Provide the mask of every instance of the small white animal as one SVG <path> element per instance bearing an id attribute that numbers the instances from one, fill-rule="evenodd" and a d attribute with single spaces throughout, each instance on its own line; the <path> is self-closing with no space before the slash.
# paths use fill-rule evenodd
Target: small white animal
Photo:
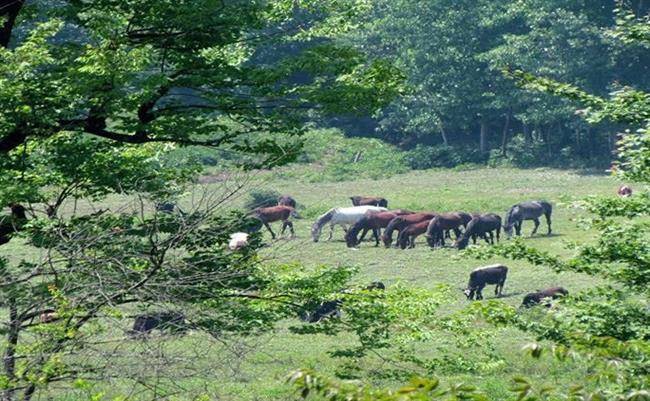
<path id="1" fill-rule="evenodd" d="M 247 233 L 242 232 L 238 232 L 236 233 L 232 233 L 230 237 L 230 241 L 228 246 L 230 250 L 234 250 L 232 251 L 238 250 L 248 245 L 248 238 L 249 234 Z"/>

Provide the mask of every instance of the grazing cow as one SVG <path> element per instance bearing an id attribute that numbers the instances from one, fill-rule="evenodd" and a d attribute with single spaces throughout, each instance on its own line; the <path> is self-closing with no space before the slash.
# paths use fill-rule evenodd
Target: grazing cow
<path id="1" fill-rule="evenodd" d="M 415 213 L 399 216 L 393 219 L 388 225 L 381 236 L 382 241 L 387 248 L 391 246 L 392 242 L 392 235 L 393 231 L 397 230 L 399 234 L 399 232 L 408 226 L 412 224 L 418 223 L 424 221 L 429 221 L 438 214 L 431 212 L 427 212 L 423 213 Z"/>
<path id="2" fill-rule="evenodd" d="M 295 209 L 297 204 L 295 200 L 295 199 L 288 195 L 283 195 L 278 198 L 278 202 L 277 204 L 281 206 L 287 206 L 291 207 Z"/>
<path id="3" fill-rule="evenodd" d="M 375 246 L 379 246 L 379 239 L 380 229 L 386 227 L 390 222 L 393 219 L 399 215 L 408 214 L 400 210 L 395 211 L 383 212 L 366 212 L 362 218 L 353 225 L 346 234 L 345 239 L 348 247 L 354 247 L 361 243 L 369 230 L 372 230 L 376 243 Z M 363 230 L 360 238 L 357 238 L 360 230 Z"/>
<path id="4" fill-rule="evenodd" d="M 415 241 L 418 236 L 426 232 L 430 222 L 426 220 L 418 223 L 412 224 L 401 230 L 397 238 L 397 242 L 402 250 L 407 248 L 405 247 L 414 248 L 415 246 Z"/>
<path id="5" fill-rule="evenodd" d="M 173 213 L 176 207 L 176 203 L 169 201 L 166 201 L 162 202 L 157 202 L 155 205 L 155 209 L 157 212 L 168 213 Z"/>
<path id="6" fill-rule="evenodd" d="M 471 237 L 475 245 L 477 237 L 483 238 L 488 243 L 494 244 L 494 236 L 493 232 L 496 232 L 496 237 L 497 243 L 500 239 L 500 234 L 502 223 L 501 217 L 493 213 L 489 213 L 481 215 L 475 215 L 471 221 L 467 225 L 465 232 L 461 235 L 460 239 L 457 239 L 454 246 L 461 250 L 466 248 L 469 242 Z"/>
<path id="7" fill-rule="evenodd" d="M 528 308 L 540 304 L 543 300 L 548 298 L 555 299 L 568 295 L 568 290 L 562 287 L 553 287 L 542 290 L 539 290 L 535 292 L 527 294 L 523 299 L 522 306 Z M 545 306 L 550 307 L 550 303 L 546 303 Z"/>
<path id="8" fill-rule="evenodd" d="M 451 230 L 455 232 L 456 239 L 460 238 L 461 232 L 459 227 L 465 227 L 467 223 L 471 220 L 471 216 L 466 213 L 444 213 L 438 215 L 429 221 L 428 227 L 425 229 L 428 244 L 433 248 L 438 244 L 445 245 L 445 231 Z"/>
<path id="9" fill-rule="evenodd" d="M 531 236 L 536 233 L 540 224 L 539 219 L 540 216 L 544 215 L 546 219 L 548 228 L 548 235 L 552 233 L 551 226 L 552 205 L 548 202 L 541 200 L 537 201 L 532 201 L 522 202 L 513 206 L 506 215 L 504 230 L 509 239 L 512 235 L 512 228 L 514 226 L 517 237 L 521 235 L 521 228 L 523 220 L 533 220 L 535 225 L 533 230 Z"/>
<path id="10" fill-rule="evenodd" d="M 308 313 L 301 318 L 309 323 L 316 323 L 326 318 L 334 317 L 335 318 L 340 318 L 341 314 L 340 308 L 343 304 L 343 300 L 339 299 L 334 299 L 336 300 L 322 302 L 312 313 Z M 372 282 L 371 284 L 365 287 L 365 290 L 371 291 L 378 290 L 385 290 L 385 285 L 381 282 Z"/>
<path id="11" fill-rule="evenodd" d="M 492 284 L 496 285 L 495 290 L 495 296 L 501 296 L 505 281 L 506 281 L 508 268 L 506 266 L 499 264 L 476 268 L 470 274 L 468 285 L 464 292 L 469 300 L 473 300 L 475 294 L 477 300 L 483 299 L 482 292 L 483 288 L 488 284 Z"/>
<path id="12" fill-rule="evenodd" d="M 388 202 L 385 198 L 379 197 L 352 196 L 350 198 L 352 202 L 353 206 L 375 206 L 388 208 Z"/>
<path id="13" fill-rule="evenodd" d="M 238 250 L 248 245 L 248 240 L 249 234 L 247 233 L 242 232 L 238 232 L 236 233 L 232 233 L 230 236 L 229 246 L 228 244 L 229 249 L 233 251 Z"/>
<path id="14" fill-rule="evenodd" d="M 632 192 L 632 188 L 626 185 L 621 185 L 623 186 L 620 186 L 617 192 L 618 195 L 622 197 L 628 197 L 632 196 L 633 190 Z"/>
<path id="15" fill-rule="evenodd" d="M 275 206 L 255 209 L 249 214 L 253 217 L 257 218 L 268 230 L 271 234 L 273 239 L 276 238 L 275 234 L 268 223 L 279 221 L 282 221 L 283 225 L 282 226 L 281 235 L 283 235 L 287 227 L 289 227 L 292 238 L 295 234 L 293 224 L 290 220 L 290 218 L 300 218 L 295 210 L 295 209 L 289 206 Z"/>
<path id="16" fill-rule="evenodd" d="M 132 329 L 129 333 L 132 336 L 136 336 L 148 334 L 154 329 L 158 329 L 162 331 L 168 331 L 172 333 L 184 333 L 188 328 L 183 314 L 178 312 L 156 312 L 154 313 L 142 314 L 136 316 Z"/>
<path id="17" fill-rule="evenodd" d="M 335 225 L 341 225 L 347 235 L 347 226 L 355 224 L 364 217 L 367 212 L 386 212 L 387 208 L 372 206 L 353 206 L 355 207 L 337 208 L 333 208 L 324 214 L 320 216 L 312 226 L 311 231 L 312 238 L 314 242 L 319 242 L 323 227 L 328 223 L 330 227 L 330 230 L 328 240 L 332 238 Z"/>

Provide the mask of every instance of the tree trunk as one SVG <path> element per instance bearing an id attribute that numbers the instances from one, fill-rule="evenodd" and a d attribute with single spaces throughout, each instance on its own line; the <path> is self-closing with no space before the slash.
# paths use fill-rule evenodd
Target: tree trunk
<path id="1" fill-rule="evenodd" d="M 531 142 L 531 135 L 530 130 L 527 124 L 524 123 L 523 125 L 524 141 L 526 146 L 530 146 Z"/>
<path id="2" fill-rule="evenodd" d="M 509 110 L 506 116 L 506 119 L 503 130 L 502 135 L 501 151 L 503 156 L 505 157 L 507 152 L 506 147 L 507 147 L 508 135 L 511 117 L 511 110 Z"/>
<path id="3" fill-rule="evenodd" d="M 480 133 L 480 152 L 484 154 L 485 153 L 487 152 L 487 124 L 485 120 L 481 120 Z"/>
<path id="4" fill-rule="evenodd" d="M 2 0 L 0 3 L 0 20 L 5 21 L 0 28 L 0 45 L 4 48 L 8 48 L 11 38 L 16 19 L 20 11 L 24 4 L 24 0 Z"/>
<path id="5" fill-rule="evenodd" d="M 447 146 L 449 145 L 447 136 L 444 128 L 444 124 L 441 123 L 440 126 L 440 130 L 443 142 L 445 146 Z"/>
<path id="6" fill-rule="evenodd" d="M 15 296 L 11 295 L 8 300 L 9 312 L 9 320 L 7 325 L 8 329 L 7 336 L 7 342 L 3 360 L 4 364 L 4 372 L 9 383 L 9 388 L 3 391 L 2 396 L 2 401 L 12 401 L 14 398 L 14 390 L 12 388 L 14 385 L 13 381 L 15 380 L 15 365 L 16 359 L 15 354 L 18 342 L 18 340 L 21 323 L 18 318 L 17 306 Z"/>

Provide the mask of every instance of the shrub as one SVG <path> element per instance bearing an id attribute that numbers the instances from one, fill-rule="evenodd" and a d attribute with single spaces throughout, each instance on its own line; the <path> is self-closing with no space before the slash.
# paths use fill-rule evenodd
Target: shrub
<path id="1" fill-rule="evenodd" d="M 249 194 L 249 198 L 245 204 L 245 207 L 249 210 L 262 207 L 268 207 L 277 205 L 278 198 L 281 194 L 275 190 L 263 189 L 254 189 Z"/>
<path id="2" fill-rule="evenodd" d="M 451 168 L 462 164 L 479 163 L 484 161 L 478 150 L 466 147 L 455 147 L 442 145 L 440 146 L 432 146 L 418 145 L 406 154 L 405 159 L 409 166 L 413 169 L 419 170 L 439 167 L 444 168 Z"/>

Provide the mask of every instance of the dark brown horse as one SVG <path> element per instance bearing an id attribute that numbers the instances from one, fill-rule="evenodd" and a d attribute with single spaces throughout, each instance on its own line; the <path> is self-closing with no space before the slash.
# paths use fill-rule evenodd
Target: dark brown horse
<path id="1" fill-rule="evenodd" d="M 348 247 L 353 247 L 358 245 L 363 239 L 369 230 L 372 230 L 376 243 L 375 246 L 379 246 L 379 239 L 380 229 L 385 227 L 397 216 L 405 213 L 399 209 L 398 211 L 380 212 L 368 212 L 356 223 L 348 231 L 345 237 L 346 243 Z M 358 239 L 358 234 L 362 229 L 363 231 L 360 238 Z"/>
<path id="2" fill-rule="evenodd" d="M 0 245 L 7 243 L 11 238 L 12 234 L 19 230 L 22 225 L 27 221 L 26 211 L 25 207 L 17 203 L 9 204 L 11 211 L 11 215 L 0 219 Z"/>
<path id="3" fill-rule="evenodd" d="M 418 236 L 426 232 L 430 221 L 425 220 L 418 223 L 412 224 L 401 230 L 397 239 L 398 244 L 401 249 L 406 249 L 406 247 L 413 248 L 415 247 L 415 241 Z"/>
<path id="4" fill-rule="evenodd" d="M 278 198 L 278 205 L 291 207 L 295 209 L 297 204 L 294 198 L 288 195 L 283 195 Z"/>
<path id="5" fill-rule="evenodd" d="M 294 208 L 287 206 L 278 205 L 280 206 L 275 206 L 255 209 L 249 214 L 253 217 L 257 218 L 268 230 L 271 234 L 274 240 L 276 236 L 269 224 L 270 223 L 278 221 L 283 221 L 281 235 L 284 234 L 286 228 L 289 227 L 291 234 L 291 238 L 295 235 L 293 227 L 293 223 L 288 219 L 293 218 L 299 218 L 299 217 Z"/>
<path id="6" fill-rule="evenodd" d="M 454 231 L 457 240 L 461 235 L 460 227 L 466 227 L 468 220 L 467 221 L 468 215 L 471 221 L 471 216 L 462 212 L 460 213 L 444 213 L 438 215 L 430 221 L 426 231 L 427 242 L 431 247 L 435 247 L 439 242 L 443 247 L 445 244 L 444 240 L 445 238 L 445 231 L 450 230 Z"/>
<path id="7" fill-rule="evenodd" d="M 422 213 L 416 213 L 398 216 L 391 221 L 386 228 L 381 238 L 385 246 L 386 247 L 390 247 L 392 242 L 392 235 L 393 231 L 397 230 L 398 232 L 412 224 L 418 223 L 422 221 L 429 221 L 438 214 L 431 212 L 424 212 Z"/>
<path id="8" fill-rule="evenodd" d="M 471 221 L 467 225 L 466 229 L 459 239 L 456 240 L 454 246 L 461 250 L 467 247 L 470 237 L 475 245 L 477 237 L 483 238 L 488 244 L 494 244 L 494 236 L 493 232 L 496 232 L 496 237 L 497 243 L 500 239 L 500 233 L 502 225 L 502 221 L 499 215 L 491 213 L 480 215 L 475 215 Z"/>
<path id="9" fill-rule="evenodd" d="M 385 198 L 379 197 L 354 196 L 353 196 L 350 198 L 352 202 L 353 206 L 369 206 L 388 207 L 388 202 Z"/>

